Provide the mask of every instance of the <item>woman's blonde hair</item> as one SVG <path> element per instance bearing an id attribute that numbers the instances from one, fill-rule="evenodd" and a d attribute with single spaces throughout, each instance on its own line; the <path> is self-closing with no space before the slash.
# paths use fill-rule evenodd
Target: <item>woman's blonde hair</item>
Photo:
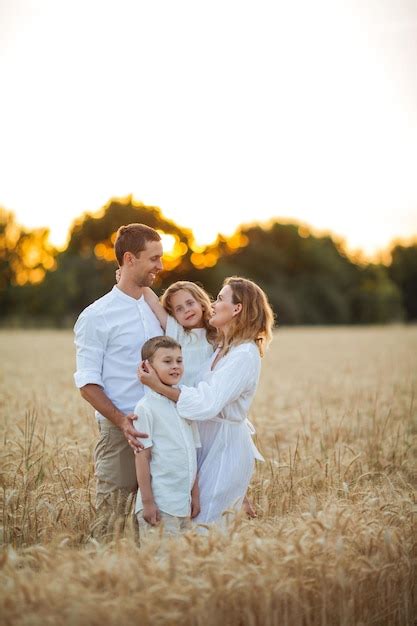
<path id="1" fill-rule="evenodd" d="M 222 352 L 225 353 L 233 346 L 248 341 L 254 341 L 258 348 L 261 356 L 264 356 L 267 347 L 272 339 L 272 332 L 274 325 L 274 315 L 265 292 L 257 285 L 253 282 L 247 279 L 234 276 L 225 279 L 223 286 L 228 285 L 232 291 L 232 300 L 233 304 L 242 304 L 242 310 L 234 317 L 227 331 L 227 335 L 221 336 Z"/>
<path id="2" fill-rule="evenodd" d="M 169 315 L 175 316 L 172 308 L 171 299 L 174 294 L 181 290 L 188 291 L 201 306 L 203 313 L 203 324 L 206 331 L 207 340 L 214 345 L 216 344 L 217 330 L 209 323 L 212 313 L 212 303 L 208 294 L 204 290 L 204 289 L 195 283 L 187 281 L 177 281 L 169 286 L 162 295 L 161 299 L 161 303 Z"/>

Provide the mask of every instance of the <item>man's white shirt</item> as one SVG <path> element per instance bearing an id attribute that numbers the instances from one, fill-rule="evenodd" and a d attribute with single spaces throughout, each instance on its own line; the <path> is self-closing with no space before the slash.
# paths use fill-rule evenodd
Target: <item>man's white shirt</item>
<path id="1" fill-rule="evenodd" d="M 136 299 L 123 292 L 115 285 L 112 290 L 89 306 L 81 313 L 75 325 L 75 343 L 77 348 L 76 363 L 77 370 L 74 375 L 75 383 L 78 389 L 90 383 L 101 386 L 107 396 L 119 410 L 126 414 L 132 413 L 136 404 L 144 394 L 144 389 L 137 376 L 137 368 L 141 358 L 140 352 L 144 342 L 153 337 L 164 334 L 156 317 L 143 297 Z M 102 415 L 96 411 L 96 419 L 103 419 Z"/>
<path id="2" fill-rule="evenodd" d="M 152 447 L 151 454 L 150 469 L 152 489 L 156 505 L 161 511 L 177 517 L 185 517 L 190 515 L 191 509 L 191 492 L 197 473 L 196 447 L 200 447 L 200 439 L 196 425 L 180 417 L 176 409 L 175 403 L 167 398 L 151 390 L 147 390 L 146 395 L 137 403 L 134 412 L 140 418 L 133 423 L 138 431 L 147 433 L 150 437 L 139 439 L 146 448 Z M 143 509 L 143 505 L 139 489 L 136 501 L 136 513 Z"/>

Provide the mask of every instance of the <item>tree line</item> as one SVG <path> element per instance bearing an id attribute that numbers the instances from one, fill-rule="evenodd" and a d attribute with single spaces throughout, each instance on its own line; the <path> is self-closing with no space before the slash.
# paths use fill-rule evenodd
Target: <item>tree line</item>
<path id="1" fill-rule="evenodd" d="M 113 200 L 97 215 L 86 214 L 78 219 L 71 228 L 68 245 L 64 251 L 57 251 L 48 243 L 48 229 L 25 230 L 17 224 L 12 213 L 0 209 L 0 320 L 3 325 L 43 324 L 64 327 L 71 325 L 81 310 L 110 289 L 115 282 L 116 263 L 113 252 L 114 236 L 120 225 L 135 222 L 144 223 L 168 235 L 170 249 L 165 259 L 165 269 L 154 288 L 160 293 L 175 280 L 191 280 L 199 283 L 214 297 L 226 276 L 241 275 L 254 280 L 267 292 L 279 324 L 343 324 L 382 323 L 417 320 L 417 244 L 392 247 L 390 265 L 357 262 L 347 255 L 342 245 L 327 236 L 317 236 L 296 224 L 271 223 L 268 228 L 258 225 L 242 228 L 229 238 L 220 237 L 209 247 L 201 248 L 194 242 L 192 232 L 165 218 L 158 207 L 146 206 L 129 197 L 122 200 Z"/>

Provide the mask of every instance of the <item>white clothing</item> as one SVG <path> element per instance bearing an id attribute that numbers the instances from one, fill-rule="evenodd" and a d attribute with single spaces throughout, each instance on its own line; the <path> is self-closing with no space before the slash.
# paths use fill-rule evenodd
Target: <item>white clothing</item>
<path id="1" fill-rule="evenodd" d="M 189 517 L 182 517 L 172 516 L 160 510 L 160 521 L 157 525 L 153 526 L 145 521 L 143 517 L 143 510 L 136 515 L 138 521 L 140 541 L 144 542 L 148 539 L 157 536 L 176 536 L 191 529 L 191 521 Z"/>
<path id="2" fill-rule="evenodd" d="M 195 388 L 181 386 L 181 392 L 177 405 L 178 414 L 190 420 L 198 420 L 202 447 L 198 453 L 198 464 L 201 513 L 193 520 L 198 523 L 221 522 L 223 513 L 227 510 L 240 508 L 253 472 L 255 458 L 263 460 L 253 443 L 251 436 L 253 432 L 247 418 L 249 408 L 257 387 L 261 367 L 259 351 L 254 342 L 247 342 L 231 348 L 229 352 L 217 362 L 213 370 L 210 369 L 217 352 L 206 365 L 202 380 Z"/>
<path id="3" fill-rule="evenodd" d="M 201 371 L 213 354 L 213 345 L 207 341 L 205 328 L 198 328 L 187 331 L 176 321 L 174 317 L 168 315 L 165 334 L 174 339 L 181 345 L 184 367 L 184 374 L 181 381 L 184 385 L 191 387 L 195 386 L 201 379 Z"/>
<path id="4" fill-rule="evenodd" d="M 153 337 L 163 334 L 160 324 L 143 296 L 137 300 L 114 286 L 112 290 L 89 306 L 81 313 L 74 327 L 77 352 L 76 360 L 77 370 L 74 375 L 75 383 L 78 388 L 90 383 L 101 386 L 107 396 L 119 410 L 126 414 L 132 413 L 135 406 L 144 393 L 143 385 L 138 381 L 137 368 L 141 358 L 140 352 L 144 342 Z M 96 411 L 97 420 L 105 419 Z"/>
<path id="5" fill-rule="evenodd" d="M 146 448 L 152 447 L 150 469 L 152 489 L 156 505 L 162 511 L 172 516 L 181 517 L 189 516 L 191 512 L 191 490 L 194 484 L 197 472 L 197 462 L 196 447 L 200 445 L 197 426 L 183 419 L 179 415 L 174 402 L 150 389 L 137 404 L 134 411 L 139 418 L 137 429 L 148 434 L 148 438 L 138 438 Z M 143 509 L 140 490 L 138 490 L 135 509 L 136 513 Z M 137 420 L 134 421 L 135 428 Z"/>

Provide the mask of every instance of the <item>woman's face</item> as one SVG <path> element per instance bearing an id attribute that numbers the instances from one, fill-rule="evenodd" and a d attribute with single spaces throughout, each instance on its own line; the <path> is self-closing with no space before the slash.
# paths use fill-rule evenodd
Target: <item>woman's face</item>
<path id="1" fill-rule="evenodd" d="M 232 299 L 233 293 L 231 288 L 229 285 L 225 285 L 218 294 L 217 299 L 213 304 L 213 314 L 210 320 L 210 324 L 219 329 L 225 330 L 236 315 L 240 313 L 242 306 L 241 304 L 234 304 Z"/>

